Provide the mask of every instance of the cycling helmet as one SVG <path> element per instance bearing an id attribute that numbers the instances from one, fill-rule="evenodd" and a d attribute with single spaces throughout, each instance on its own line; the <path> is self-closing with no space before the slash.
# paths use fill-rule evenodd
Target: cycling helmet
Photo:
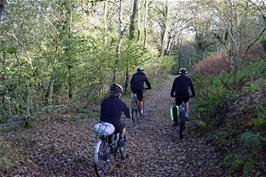
<path id="1" fill-rule="evenodd" d="M 123 92 L 123 87 L 121 85 L 117 84 L 112 84 L 110 87 L 110 93 L 113 94 L 118 94 Z"/>
<path id="2" fill-rule="evenodd" d="M 180 68 L 179 70 L 179 74 L 187 74 L 188 72 L 186 68 Z"/>
<path id="3" fill-rule="evenodd" d="M 138 66 L 137 71 L 139 71 L 143 72 L 144 70 L 144 68 L 140 67 L 139 68 Z"/>

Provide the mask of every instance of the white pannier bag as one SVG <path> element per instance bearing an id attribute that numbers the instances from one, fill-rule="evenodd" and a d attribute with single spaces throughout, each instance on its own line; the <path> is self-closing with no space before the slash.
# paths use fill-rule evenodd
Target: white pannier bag
<path id="1" fill-rule="evenodd" d="M 94 133 L 97 135 L 102 136 L 100 135 L 107 136 L 108 136 L 114 133 L 115 129 L 115 128 L 111 123 L 103 122 L 97 122 L 93 127 L 93 129 L 92 127 Z"/>

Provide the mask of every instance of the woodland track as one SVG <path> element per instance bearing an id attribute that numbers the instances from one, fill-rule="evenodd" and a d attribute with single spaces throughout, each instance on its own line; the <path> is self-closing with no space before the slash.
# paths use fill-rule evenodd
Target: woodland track
<path id="1" fill-rule="evenodd" d="M 129 156 L 125 161 L 118 160 L 109 175 L 115 177 L 119 176 L 124 177 L 205 177 L 212 177 L 225 176 L 222 172 L 218 153 L 216 153 L 214 147 L 204 141 L 204 138 L 197 134 L 192 124 L 188 122 L 185 132 L 185 138 L 179 141 L 178 132 L 178 128 L 173 128 L 169 119 L 169 113 L 170 103 L 174 100 L 169 98 L 172 79 L 165 83 L 165 87 L 147 92 L 145 106 L 146 104 L 146 114 L 144 118 L 140 119 L 136 126 L 133 124 L 131 119 L 125 119 L 127 127 L 127 152 Z M 90 118 L 77 122 L 69 121 L 68 114 L 56 114 L 53 118 L 41 119 L 36 122 L 34 128 L 1 134 L 0 138 L 10 143 L 10 148 L 16 148 L 16 152 L 21 154 L 22 158 L 17 165 L 0 173 L 5 176 L 28 176 L 45 177 L 49 176 L 54 177 L 63 176 L 68 177 L 87 176 L 91 177 L 96 176 L 93 167 L 93 154 L 95 142 L 95 137 L 91 131 L 91 127 L 97 120 L 96 115 Z"/>

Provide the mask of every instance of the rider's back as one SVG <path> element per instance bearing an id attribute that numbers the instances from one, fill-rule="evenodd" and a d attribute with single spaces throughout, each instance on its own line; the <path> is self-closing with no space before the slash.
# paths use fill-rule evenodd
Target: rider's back
<path id="1" fill-rule="evenodd" d="M 145 83 L 149 86 L 147 87 L 150 87 L 150 84 L 145 74 L 146 73 L 141 72 L 137 72 L 135 73 L 134 73 L 132 77 L 130 82 L 131 86 L 131 89 L 139 90 L 143 90 L 144 88 L 144 82 L 147 82 Z"/>
<path id="2" fill-rule="evenodd" d="M 117 97 L 115 96 L 109 96 L 102 101 L 101 106 L 101 115 L 100 119 L 101 121 L 110 123 L 116 125 L 120 124 L 122 112 L 124 112 L 126 116 L 126 117 L 130 117 L 129 111 L 125 103 Z"/>
<path id="3" fill-rule="evenodd" d="M 176 77 L 175 81 L 174 79 L 173 87 L 171 92 L 172 96 L 175 91 L 175 97 L 189 97 L 190 95 L 189 90 L 189 86 L 192 90 L 190 91 L 194 92 L 194 90 L 191 79 L 185 75 L 181 75 L 177 77 Z"/>

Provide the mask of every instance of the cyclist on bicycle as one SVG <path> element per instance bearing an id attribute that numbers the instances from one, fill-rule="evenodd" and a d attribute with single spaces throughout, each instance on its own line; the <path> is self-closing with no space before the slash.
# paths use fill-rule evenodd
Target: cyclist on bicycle
<path id="1" fill-rule="evenodd" d="M 130 116 L 129 108 L 127 106 L 120 98 L 121 94 L 122 96 L 123 88 L 118 84 L 112 84 L 110 87 L 110 89 L 109 96 L 102 101 L 101 106 L 100 115 L 100 119 L 101 121 L 110 123 L 114 125 L 115 129 L 115 134 L 119 133 L 120 137 L 118 142 L 123 145 L 124 145 L 125 141 L 124 136 L 126 132 L 125 125 L 125 124 L 121 119 L 122 111 L 128 119 Z"/>
<path id="2" fill-rule="evenodd" d="M 171 96 L 176 98 L 175 99 L 176 105 L 179 106 L 184 102 L 185 104 L 185 113 L 186 121 L 188 118 L 188 113 L 189 109 L 188 104 L 189 99 L 195 96 L 195 92 L 193 84 L 190 78 L 187 76 L 186 75 L 188 72 L 186 68 L 180 68 L 179 73 L 180 75 L 177 77 L 175 79 L 172 86 L 171 92 Z M 177 124 L 177 120 L 174 120 L 174 126 L 178 125 Z M 189 88 L 190 88 L 191 94 L 190 96 Z"/>
<path id="3" fill-rule="evenodd" d="M 147 86 L 146 90 L 151 89 L 151 85 L 147 77 L 144 72 L 144 69 L 142 67 L 138 67 L 136 73 L 134 73 L 130 81 L 131 89 L 132 93 L 131 97 L 132 96 L 135 94 L 137 95 L 138 103 L 138 108 L 140 115 L 141 116 L 143 117 L 144 116 L 143 105 L 144 105 L 143 100 L 144 86 L 144 82 L 145 82 Z"/>

